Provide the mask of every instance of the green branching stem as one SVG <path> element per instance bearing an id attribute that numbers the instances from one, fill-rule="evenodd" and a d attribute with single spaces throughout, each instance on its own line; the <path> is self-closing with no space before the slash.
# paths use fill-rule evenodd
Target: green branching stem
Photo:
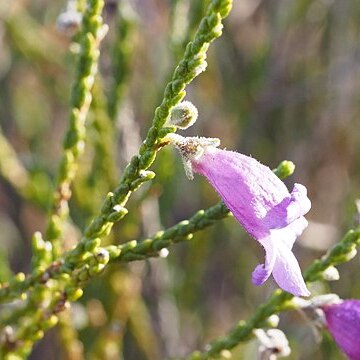
<path id="1" fill-rule="evenodd" d="M 0 357 L 5 359 L 12 358 L 25 358 L 31 350 L 34 343 L 43 337 L 45 331 L 55 325 L 58 320 L 57 313 L 63 310 L 67 299 L 61 288 L 63 287 L 62 281 L 58 281 L 51 289 L 47 285 L 48 276 L 43 271 L 50 263 L 61 255 L 61 244 L 60 240 L 63 229 L 63 224 L 68 215 L 68 201 L 71 195 L 70 186 L 77 172 L 78 160 L 84 149 L 86 129 L 85 124 L 92 98 L 91 92 L 97 70 L 97 64 L 100 52 L 98 48 L 105 29 L 102 23 L 101 15 L 104 4 L 104 0 L 88 0 L 83 17 L 81 31 L 79 37 L 80 50 L 78 61 L 77 75 L 72 89 L 69 127 L 64 139 L 64 152 L 61 160 L 53 198 L 52 208 L 46 235 L 47 242 L 43 241 L 39 234 L 33 238 L 33 245 L 34 255 L 32 260 L 33 270 L 31 277 L 38 278 L 36 282 L 32 283 L 31 279 L 26 279 L 22 273 L 16 275 L 9 283 L 9 287 L 16 292 L 21 283 L 27 288 L 34 284 L 33 290 L 29 293 L 21 292 L 19 297 L 26 301 L 25 308 L 30 309 L 31 317 L 25 316 L 26 321 L 16 328 L 16 332 L 4 340 L 0 349 Z M 14 312 L 15 317 L 23 317 L 21 309 Z M 47 297 L 51 298 L 50 304 L 42 301 Z"/>
<path id="2" fill-rule="evenodd" d="M 68 215 L 68 201 L 71 195 L 70 186 L 76 174 L 78 164 L 78 160 L 84 149 L 86 131 L 85 122 L 92 99 L 91 91 L 97 71 L 97 64 L 99 56 L 99 44 L 104 34 L 104 29 L 102 21 L 101 14 L 104 4 L 104 0 L 88 0 L 86 9 L 83 15 L 81 31 L 79 37 L 80 53 L 78 59 L 78 65 L 76 78 L 72 89 L 71 102 L 71 109 L 68 129 L 63 142 L 64 152 L 61 160 L 53 198 L 52 210 L 47 230 L 46 239 L 53 244 L 53 259 L 56 259 L 61 253 L 60 238 L 62 234 L 63 223 L 66 219 Z"/>
<path id="3" fill-rule="evenodd" d="M 175 70 L 171 80 L 166 86 L 163 100 L 161 104 L 155 111 L 155 115 L 150 128 L 138 154 L 133 157 L 125 170 L 118 186 L 113 193 L 109 193 L 103 204 L 101 212 L 84 231 L 84 235 L 77 246 L 68 256 L 68 262 L 75 265 L 83 256 L 87 246 L 91 248 L 97 240 L 110 232 L 114 222 L 121 220 L 127 213 L 125 206 L 132 192 L 136 190 L 141 184 L 150 180 L 156 175 L 152 172 L 147 170 L 155 159 L 157 151 L 162 147 L 161 141 L 168 133 L 173 132 L 175 128 L 163 126 L 170 114 L 171 109 L 184 98 L 186 85 L 190 82 L 206 68 L 206 52 L 211 42 L 222 34 L 222 20 L 230 12 L 232 5 L 232 0 L 214 0 L 209 6 L 206 16 L 202 19 L 193 41 L 188 44 L 183 58 Z"/>
<path id="4" fill-rule="evenodd" d="M 200 210 L 188 220 L 183 221 L 168 229 L 140 242 L 133 241 L 117 246 L 111 246 L 101 249 L 98 248 L 94 253 L 85 258 L 77 268 L 71 268 L 69 264 L 65 263 L 54 263 L 45 273 L 30 280 L 34 285 L 40 282 L 44 282 L 49 278 L 66 280 L 67 284 L 63 291 L 56 291 L 50 305 L 44 309 L 40 307 L 36 312 L 36 316 L 29 318 L 26 326 L 22 327 L 20 332 L 16 336 L 16 341 L 8 344 L 4 344 L 0 350 L 0 354 L 7 354 L 10 348 L 18 354 L 28 354 L 32 347 L 32 343 L 43 337 L 45 331 L 50 327 L 56 325 L 58 320 L 56 314 L 61 311 L 67 308 L 68 301 L 74 301 L 83 295 L 81 289 L 89 280 L 103 272 L 108 264 L 116 262 L 127 262 L 149 258 L 158 256 L 161 249 L 169 247 L 172 244 L 191 239 L 194 233 L 212 225 L 217 221 L 229 216 L 230 212 L 222 202 L 206 210 Z M 27 304 L 8 316 L 0 318 L 0 325 L 8 325 L 11 323 L 16 323 L 19 317 L 28 314 L 33 307 L 29 299 Z M 19 348 L 14 348 L 14 343 L 21 344 Z M 44 294 L 38 295 L 43 298 Z M 37 299 L 41 303 L 41 299 Z"/>
<path id="5" fill-rule="evenodd" d="M 223 350 L 230 350 L 242 342 L 246 341 L 253 336 L 253 330 L 257 328 L 261 328 L 266 322 L 268 318 L 272 315 L 288 309 L 295 308 L 291 302 L 293 295 L 280 290 L 276 290 L 267 302 L 258 307 L 253 316 L 247 321 L 241 321 L 232 329 L 226 335 L 214 340 L 207 345 L 204 351 L 197 351 L 191 354 L 187 359 L 190 360 L 202 360 L 220 357 Z M 335 266 L 348 261 L 356 255 L 356 247 L 360 246 L 360 225 L 358 227 L 348 232 L 339 243 L 335 245 L 320 259 L 314 261 L 304 273 L 305 281 L 311 282 L 322 279 L 323 272 L 331 266 Z"/>
<path id="6" fill-rule="evenodd" d="M 171 245 L 179 242 L 192 239 L 194 233 L 204 229 L 212 225 L 217 221 L 226 218 L 231 214 L 223 202 L 221 202 L 206 210 L 200 210 L 193 216 L 187 220 L 182 221 L 174 226 L 159 232 L 152 237 L 139 242 L 135 241 L 135 240 L 119 246 L 110 246 L 106 248 L 109 252 L 110 256 L 110 261 L 115 262 L 126 262 L 138 260 L 143 260 L 150 257 L 154 257 L 158 256 L 161 249 L 167 248 Z"/>
<path id="7" fill-rule="evenodd" d="M 98 46 L 102 35 L 102 21 L 100 16 L 103 5 L 103 0 L 88 0 L 88 6 L 83 17 L 82 32 L 79 37 L 81 46 L 77 78 L 72 91 L 70 125 L 64 141 L 64 155 L 61 162 L 53 204 L 53 209 L 48 227 L 45 246 L 40 239 L 34 239 L 34 246 L 47 249 L 46 243 L 53 243 L 53 263 L 44 270 L 41 258 L 34 262 L 36 268 L 27 278 L 22 272 L 0 288 L 0 297 L 3 302 L 21 297 L 26 300 L 28 290 L 33 286 L 35 295 L 42 294 L 41 284 L 47 284 L 49 279 L 58 279 L 59 283 L 56 287 L 51 303 L 45 308 L 39 307 L 31 321 L 20 328 L 9 343 L 4 343 L 0 350 L 0 354 L 26 355 L 31 349 L 34 342 L 43 337 L 44 332 L 58 321 L 57 313 L 66 307 L 67 301 L 74 301 L 82 295 L 81 285 L 103 271 L 110 259 L 112 252 L 99 247 L 101 238 L 109 233 L 113 224 L 123 218 L 127 212 L 124 206 L 132 192 L 145 182 L 151 180 L 155 174 L 147 170 L 155 159 L 157 151 L 162 147 L 161 139 L 176 128 L 163 128 L 173 106 L 180 102 L 185 96 L 185 87 L 206 68 L 206 52 L 211 42 L 221 35 L 223 18 L 228 15 L 232 5 L 232 0 L 215 0 L 210 3 L 206 16 L 202 20 L 193 41 L 188 44 L 183 58 L 176 68 L 170 83 L 166 86 L 163 101 L 156 110 L 152 124 L 140 149 L 138 155 L 134 156 L 126 168 L 119 185 L 114 192 L 107 195 L 99 214 L 84 231 L 84 235 L 76 247 L 61 259 L 60 239 L 62 232 L 62 225 L 68 214 L 68 200 L 71 194 L 70 187 L 76 173 L 78 159 L 83 151 L 85 136 L 85 121 L 91 100 L 91 92 L 97 67 L 97 61 L 99 54 Z M 171 243 L 169 231 L 165 237 L 157 236 L 153 243 L 155 247 L 144 246 L 149 240 L 136 246 L 123 246 L 117 253 L 125 258 L 128 251 L 128 261 L 132 260 L 134 248 L 137 256 L 142 250 L 152 256 L 159 247 Z M 173 230 L 174 234 L 185 235 L 183 224 L 177 230 Z M 196 221 L 200 224 L 201 213 Z M 189 232 L 194 230 L 190 223 Z M 63 291 L 60 284 L 65 284 Z"/>
<path id="8" fill-rule="evenodd" d="M 220 220 L 230 216 L 230 212 L 222 202 L 206 210 L 201 210 L 187 220 L 183 221 L 164 231 L 159 232 L 152 237 L 139 242 L 133 241 L 117 246 L 109 246 L 103 249 L 99 248 L 93 250 L 92 254 L 83 259 L 77 268 L 72 268 L 70 264 L 60 262 L 54 263 L 44 272 L 26 280 L 28 285 L 46 281 L 51 278 L 60 278 L 68 283 L 61 293 L 62 305 L 64 309 L 68 301 L 74 301 L 82 296 L 82 288 L 85 283 L 102 272 L 109 263 L 141 260 L 159 255 L 161 250 L 168 247 L 172 244 L 184 241 L 190 240 L 195 232 L 200 231 Z M 26 314 L 31 306 L 29 299 L 27 304 L 8 316 L 0 318 L 0 325 L 4 325 L 16 322 L 18 318 Z M 285 177 L 291 175 L 294 170 L 294 166 L 291 162 L 283 161 L 279 165 L 274 172 Z M 27 330 L 22 328 L 21 334 L 27 334 L 35 331 L 38 336 L 44 333 L 43 327 L 32 319 L 28 319 Z M 56 322 L 54 317 L 60 306 L 55 301 L 56 308 L 49 308 L 44 312 L 43 319 L 46 326 L 49 322 L 55 325 Z M 38 253 L 46 251 L 45 243 L 38 232 L 34 237 L 33 241 Z M 37 266 L 43 265 L 40 261 Z M 1 351 L 6 352 L 6 347 Z M 22 346 L 18 351 L 23 351 Z M 11 297 L 11 292 L 7 294 Z"/>
<path id="9" fill-rule="evenodd" d="M 67 275 L 72 281 L 65 291 L 58 295 L 59 300 L 52 302 L 55 307 L 46 312 L 48 317 L 45 322 L 46 327 L 50 323 L 56 323 L 53 315 L 65 307 L 67 301 L 73 301 L 82 295 L 81 287 L 92 278 L 99 275 L 110 262 L 127 262 L 137 260 L 141 260 L 158 255 L 160 250 L 167 247 L 172 243 L 189 240 L 194 232 L 199 231 L 211 225 L 216 221 L 229 216 L 229 212 L 222 202 L 204 211 L 200 211 L 188 220 L 181 222 L 163 232 L 141 242 L 132 241 L 118 246 L 109 246 L 103 249 L 98 249 L 96 253 L 84 260 L 80 266 Z M 238 323 L 227 335 L 215 340 L 209 344 L 204 352 L 197 351 L 190 355 L 187 359 L 207 359 L 219 356 L 223 350 L 230 350 L 241 342 L 248 340 L 252 337 L 253 330 L 266 325 L 269 316 L 294 307 L 291 301 L 292 295 L 277 289 L 271 297 L 268 302 L 258 307 L 255 313 L 247 322 L 243 321 Z M 360 227 L 349 231 L 339 243 L 333 246 L 323 258 L 316 260 L 305 272 L 306 281 L 311 282 L 322 278 L 323 272 L 329 267 L 348 261 L 354 256 L 356 247 L 360 245 Z M 54 278 L 61 276 L 65 277 L 65 271 L 69 269 L 66 264 L 54 264 L 52 270 Z M 38 330 L 44 331 L 41 326 Z"/>
<path id="10" fill-rule="evenodd" d="M 66 285 L 63 291 L 59 292 L 46 311 L 38 315 L 43 317 L 41 325 L 32 321 L 20 334 L 24 338 L 36 328 L 36 336 L 40 337 L 49 326 L 56 324 L 55 314 L 65 308 L 68 301 L 74 301 L 82 295 L 82 288 L 85 283 L 102 272 L 109 263 L 141 260 L 158 255 L 161 249 L 166 248 L 172 244 L 191 239 L 192 234 L 209 226 L 219 220 L 229 216 L 229 211 L 221 201 L 216 205 L 206 210 L 199 211 L 188 220 L 183 221 L 168 229 L 140 242 L 133 241 L 117 246 L 109 246 L 105 248 L 100 248 L 95 244 L 93 249 L 88 248 L 89 251 L 76 268 L 65 260 L 54 263 L 44 272 L 33 277 L 33 274 L 25 280 L 22 276 L 18 275 L 11 287 L 21 291 L 20 285 L 28 285 L 46 281 L 51 278 L 66 280 Z M 240 342 L 250 338 L 254 329 L 263 326 L 270 315 L 294 307 L 289 303 L 293 296 L 278 289 L 266 304 L 260 306 L 248 322 L 241 322 L 227 335 L 216 340 L 208 345 L 205 352 L 195 352 L 188 359 L 206 359 L 217 356 L 224 350 L 233 348 Z M 314 262 L 306 272 L 306 281 L 312 281 L 323 278 L 320 276 L 327 268 L 349 260 L 355 253 L 355 249 L 360 243 L 360 227 L 352 230 L 321 259 Z M 291 174 L 294 168 L 292 163 L 284 161 L 273 171 L 284 176 Z"/>
<path id="11" fill-rule="evenodd" d="M 68 272 L 72 270 L 87 257 L 91 256 L 91 252 L 99 245 L 99 239 L 109 233 L 114 222 L 118 221 L 126 215 L 127 211 L 124 207 L 131 193 L 143 183 L 152 179 L 155 174 L 147 170 L 155 159 L 156 153 L 161 145 L 161 139 L 175 129 L 163 127 L 170 113 L 172 107 L 182 100 L 185 95 L 185 87 L 189 83 L 206 68 L 206 52 L 211 41 L 221 36 L 222 26 L 221 20 L 229 14 L 233 2 L 229 0 L 215 0 L 209 6 L 206 16 L 202 19 L 193 41 L 188 44 L 183 58 L 175 70 L 171 81 L 166 87 L 162 103 L 156 110 L 152 125 L 140 149 L 139 154 L 133 157 L 130 163 L 126 168 L 119 185 L 113 193 L 109 193 L 104 202 L 100 213 L 84 231 L 84 236 L 74 250 L 67 254 L 64 260 L 56 262 L 47 270 L 29 275 L 26 279 L 15 278 L 7 285 L 0 290 L 0 300 L 6 301 L 15 297 L 24 292 L 44 277 L 50 277 L 63 271 Z M 72 179 L 75 163 L 67 159 L 65 155 L 62 167 L 67 178 L 60 177 L 61 190 L 69 194 L 69 184 L 68 179 Z M 71 150 L 65 153 L 71 157 L 74 147 L 84 143 L 73 135 L 80 134 L 77 129 L 68 133 L 65 142 L 65 148 Z M 52 234 L 51 238 L 59 238 L 58 221 L 62 212 L 58 210 L 52 218 L 48 233 Z M 61 205 L 65 204 L 67 209 L 67 201 L 60 201 L 61 197 L 55 199 L 55 203 Z M 74 91 L 74 98 L 81 95 L 77 87 Z M 84 132 L 84 126 L 82 122 L 80 127 Z M 88 9 L 89 14 L 95 13 Z M 78 157 L 78 151 L 73 153 Z M 73 127 L 77 124 L 72 121 Z M 64 175 L 60 170 L 60 175 Z"/>
<path id="12" fill-rule="evenodd" d="M 206 210 L 201 210 L 187 220 L 183 221 L 164 231 L 158 233 L 153 237 L 140 242 L 135 240 L 116 246 L 111 245 L 104 249 L 109 253 L 109 260 L 113 262 L 120 261 L 130 261 L 142 259 L 149 257 L 158 256 L 160 250 L 183 240 L 189 240 L 192 236 L 192 234 L 211 225 L 216 221 L 229 216 L 230 212 L 222 202 Z M 46 244 L 42 239 L 40 233 L 36 233 L 33 238 L 33 245 L 36 249 L 35 253 L 41 254 L 39 261 L 37 262 L 33 273 L 26 277 L 21 273 L 14 277 L 10 283 L 0 287 L 0 303 L 10 301 L 26 293 L 26 291 L 37 283 L 42 283 L 51 278 L 56 278 L 63 274 L 70 274 L 74 269 L 85 268 L 89 267 L 86 260 L 94 256 L 95 250 L 99 250 L 100 239 L 96 238 L 91 242 L 86 245 L 86 250 L 76 267 L 71 260 L 71 253 L 63 259 L 52 263 L 48 268 L 44 267 L 45 264 L 40 260 L 48 257 Z M 295 168 L 293 163 L 289 161 L 282 161 L 277 168 L 272 171 L 283 179 L 291 175 Z M 110 193 L 107 198 L 112 198 Z M 117 209 L 117 213 L 120 213 L 120 209 Z"/>
<path id="13" fill-rule="evenodd" d="M 112 245 L 102 249 L 101 248 L 93 249 L 95 253 L 88 253 L 75 268 L 72 263 L 67 263 L 67 258 L 63 261 L 58 261 L 53 263 L 44 271 L 37 273 L 33 273 L 26 278 L 23 274 L 17 275 L 10 284 L 0 289 L 0 302 L 11 301 L 28 290 L 28 288 L 36 284 L 45 282 L 49 279 L 59 278 L 65 274 L 69 277 L 77 278 L 79 282 L 87 281 L 92 277 L 88 270 L 99 262 L 93 261 L 104 252 L 109 254 L 109 258 L 107 262 L 127 262 L 149 258 L 158 256 L 161 249 L 169 247 L 172 244 L 191 239 L 193 234 L 212 225 L 217 221 L 229 216 L 230 212 L 222 202 L 220 202 L 206 210 L 201 210 L 187 220 L 185 220 L 164 231 L 159 232 L 152 237 L 139 242 L 135 240 L 116 246 Z"/>

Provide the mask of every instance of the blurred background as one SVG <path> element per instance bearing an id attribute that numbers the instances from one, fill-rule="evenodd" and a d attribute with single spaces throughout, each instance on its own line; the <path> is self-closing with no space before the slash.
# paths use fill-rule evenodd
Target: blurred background
<path id="1" fill-rule="evenodd" d="M 212 45 L 208 53 L 208 69 L 189 85 L 186 99 L 194 103 L 200 112 L 196 126 L 180 134 L 219 137 L 223 147 L 251 155 L 272 168 L 285 158 L 296 163 L 296 172 L 286 182 L 290 190 L 296 181 L 306 185 L 313 205 L 308 215 L 309 227 L 295 245 L 294 251 L 303 269 L 320 256 L 348 230 L 360 221 L 355 202 L 360 190 L 360 133 L 358 121 L 360 110 L 360 2 L 353 0 L 235 0 L 233 11 L 225 21 L 223 36 Z M 167 258 L 112 266 L 100 277 L 88 285 L 83 296 L 63 318 L 60 326 L 49 332 L 34 350 L 31 359 L 160 359 L 185 355 L 230 329 L 238 320 L 247 319 L 257 306 L 265 301 L 276 287 L 272 280 L 261 287 L 251 285 L 251 271 L 265 257 L 262 248 L 248 236 L 234 219 L 229 218 L 198 234 L 191 241 L 173 246 Z M 76 36 L 77 18 L 67 1 L 16 0 L 0 1 L 0 281 L 6 280 L 11 272 L 30 271 L 31 237 L 34 231 L 45 229 L 53 182 L 61 154 L 62 138 L 68 122 L 70 90 L 76 67 Z M 194 0 L 138 0 L 130 2 L 107 0 L 103 16 L 110 29 L 102 43 L 99 73 L 93 92 L 94 99 L 88 119 L 87 145 L 73 189 L 71 204 L 71 220 L 66 229 L 66 243 L 69 248 L 77 241 L 84 227 L 97 212 L 106 193 L 114 188 L 127 162 L 136 152 L 149 126 L 155 107 L 160 103 L 165 85 L 204 13 L 208 1 Z M 169 147 L 160 152 L 152 170 L 157 173 L 156 178 L 133 195 L 129 203 L 129 215 L 116 226 L 106 242 L 117 243 L 144 238 L 189 217 L 198 210 L 215 204 L 220 199 L 204 178 L 196 176 L 194 181 L 187 180 L 178 154 Z M 310 325 L 299 312 L 282 313 L 279 327 L 288 335 L 292 351 L 288 359 L 344 359 L 326 333 L 321 343 Z M 312 284 L 311 293 L 335 292 L 344 298 L 360 298 L 360 284 L 358 280 L 359 257 L 339 267 L 341 280 L 330 284 Z M 236 347 L 233 359 L 256 359 L 257 344 L 252 341 Z"/>

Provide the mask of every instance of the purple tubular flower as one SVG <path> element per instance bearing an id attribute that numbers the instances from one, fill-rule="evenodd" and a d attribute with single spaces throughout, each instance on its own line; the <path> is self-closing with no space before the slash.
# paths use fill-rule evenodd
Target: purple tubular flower
<path id="1" fill-rule="evenodd" d="M 272 275 L 279 286 L 286 291 L 298 296 L 309 296 L 310 294 L 303 279 L 298 262 L 291 250 L 296 239 L 309 224 L 303 216 L 311 209 L 311 203 L 307 196 L 307 190 L 303 185 L 295 184 L 291 194 L 285 185 L 271 170 L 254 159 L 236 152 L 224 150 L 215 148 L 218 144 L 214 139 L 194 138 L 183 138 L 176 135 L 173 140 L 183 156 L 185 167 L 190 166 L 190 177 L 193 172 L 204 175 L 221 197 L 234 216 L 245 229 L 250 234 L 263 246 L 266 252 L 265 264 L 259 264 L 255 269 L 252 276 L 252 280 L 255 285 L 261 285 Z"/>
<path id="2" fill-rule="evenodd" d="M 322 308 L 324 312 L 328 329 L 337 344 L 351 360 L 360 360 L 360 300 L 344 300 L 343 302 L 323 306 Z"/>

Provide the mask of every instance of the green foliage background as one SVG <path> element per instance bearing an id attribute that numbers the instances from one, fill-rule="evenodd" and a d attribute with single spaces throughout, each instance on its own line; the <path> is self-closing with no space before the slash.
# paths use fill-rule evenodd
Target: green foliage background
<path id="1" fill-rule="evenodd" d="M 296 173 L 286 181 L 290 188 L 297 181 L 307 186 L 313 206 L 306 218 L 311 222 L 305 234 L 296 242 L 295 251 L 303 269 L 341 238 L 343 233 L 360 221 L 354 204 L 360 190 L 360 137 L 359 126 L 360 70 L 359 63 L 360 3 L 349 0 L 296 0 L 287 1 L 244 0 L 235 2 L 233 10 L 225 21 L 223 35 L 208 49 L 208 69 L 189 85 L 186 99 L 192 101 L 199 109 L 199 118 L 195 126 L 182 134 L 220 137 L 223 147 L 250 154 L 272 168 L 285 158 L 296 163 Z M 246 319 L 277 287 L 270 281 L 260 288 L 251 285 L 251 271 L 264 256 L 261 247 L 246 234 L 234 219 L 230 218 L 196 234 L 192 240 L 171 247 L 168 257 L 126 264 L 114 264 L 85 288 L 84 295 L 34 349 L 30 359 L 159 359 L 186 355 L 227 331 L 240 319 Z M 75 78 L 77 40 L 56 29 L 56 19 L 66 6 L 64 1 L 19 0 L 0 3 L 0 125 L 0 280 L 5 282 L 11 272 L 30 272 L 31 240 L 33 232 L 46 230 L 52 190 L 62 152 L 62 140 L 68 126 L 71 83 Z M 106 194 L 116 186 L 126 165 L 137 151 L 148 130 L 155 108 L 161 100 L 165 85 L 193 35 L 206 9 L 206 2 L 198 0 L 139 0 L 131 3 L 106 1 L 103 13 L 104 22 L 109 25 L 109 32 L 101 43 L 101 53 L 87 125 L 86 145 L 74 183 L 70 207 L 71 220 L 65 231 L 66 249 L 76 243 L 89 220 L 97 215 Z M 119 244 L 135 239 L 142 239 L 192 216 L 198 209 L 207 208 L 218 202 L 218 196 L 202 177 L 190 182 L 186 179 L 179 156 L 170 147 L 160 151 L 152 169 L 157 176 L 136 192 L 127 205 L 128 214 L 106 239 L 106 244 Z M 280 328 L 288 335 L 292 349 L 291 359 L 341 359 L 342 355 L 325 333 L 321 345 L 317 344 L 311 326 L 296 312 L 281 314 Z M 339 267 L 341 280 L 330 284 L 313 284 L 312 293 L 335 292 L 344 298 L 360 298 L 360 284 L 357 278 L 359 258 Z M 235 359 L 253 359 L 256 353 L 256 343 L 252 341 L 238 346 L 232 354 Z"/>

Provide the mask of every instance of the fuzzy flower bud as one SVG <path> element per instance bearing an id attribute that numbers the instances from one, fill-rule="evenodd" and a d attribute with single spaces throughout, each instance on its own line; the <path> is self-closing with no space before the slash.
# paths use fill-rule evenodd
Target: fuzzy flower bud
<path id="1" fill-rule="evenodd" d="M 167 125 L 172 125 L 177 127 L 181 129 L 186 129 L 193 125 L 196 121 L 198 117 L 198 111 L 196 107 L 192 103 L 188 101 L 183 101 L 174 107 L 171 112 L 170 118 L 167 123 Z"/>
<path id="2" fill-rule="evenodd" d="M 255 285 L 262 285 L 272 274 L 279 287 L 297 296 L 309 296 L 309 292 L 302 276 L 299 264 L 291 250 L 296 239 L 308 225 L 304 215 L 311 209 L 311 203 L 307 196 L 307 189 L 302 184 L 295 184 L 291 194 L 285 185 L 268 167 L 263 165 L 253 158 L 236 152 L 218 149 L 219 140 L 193 137 L 185 138 L 172 133 L 169 138 L 179 150 L 182 155 L 187 175 L 192 179 L 193 172 L 203 175 L 220 195 L 226 205 L 246 231 L 251 235 L 264 247 L 266 254 L 265 263 L 257 266 L 253 273 L 252 280 Z"/>

